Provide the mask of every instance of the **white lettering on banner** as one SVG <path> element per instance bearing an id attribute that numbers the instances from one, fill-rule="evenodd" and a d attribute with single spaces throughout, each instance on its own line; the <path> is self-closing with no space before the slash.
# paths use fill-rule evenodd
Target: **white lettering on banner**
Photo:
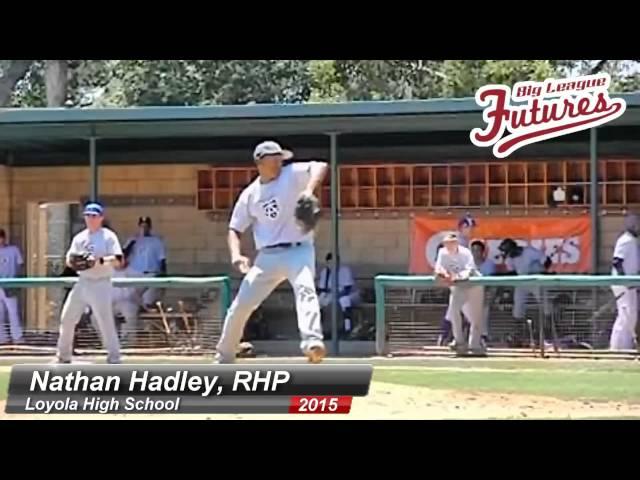
<path id="1" fill-rule="evenodd" d="M 554 237 L 546 238 L 535 238 L 530 240 L 514 238 L 517 244 L 521 246 L 531 246 L 541 250 L 545 255 L 549 256 L 554 264 L 563 264 L 574 265 L 580 263 L 580 237 L 574 236 L 575 237 L 563 238 Z M 438 243 L 440 243 L 446 232 L 438 232 L 427 241 L 425 247 L 425 254 L 428 263 L 432 268 L 435 264 Z M 504 238 L 494 239 L 482 239 L 488 247 L 488 258 L 492 259 L 498 266 L 504 263 L 500 252 L 498 248 Z"/>

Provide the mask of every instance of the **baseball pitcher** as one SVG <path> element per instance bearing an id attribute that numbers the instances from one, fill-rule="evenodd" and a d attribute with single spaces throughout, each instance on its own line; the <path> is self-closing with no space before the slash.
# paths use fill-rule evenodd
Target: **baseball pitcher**
<path id="1" fill-rule="evenodd" d="M 7 343 L 6 325 L 5 309 L 9 322 L 9 330 L 13 343 L 21 343 L 23 334 L 18 309 L 18 289 L 0 288 L 0 343 Z M 22 256 L 18 247 L 8 244 L 5 230 L 0 229 L 0 278 L 13 278 L 17 277 L 23 264 Z"/>
<path id="2" fill-rule="evenodd" d="M 112 279 L 114 266 L 119 266 L 122 259 L 122 249 L 115 233 L 101 225 L 104 219 L 104 209 L 99 203 L 91 202 L 84 207 L 84 217 L 86 228 L 75 236 L 66 255 L 66 264 L 78 273 L 79 278 L 66 299 L 62 309 L 60 330 L 57 348 L 57 363 L 71 363 L 75 327 L 87 306 L 91 309 L 99 328 L 103 344 L 108 352 L 107 363 L 120 363 L 120 347 L 112 307 Z"/>
<path id="3" fill-rule="evenodd" d="M 610 337 L 610 350 L 617 350 L 631 349 L 636 348 L 635 341 L 635 332 L 638 314 L 638 295 L 636 289 L 624 286 L 612 285 L 612 291 L 616 298 L 617 314 Z M 638 235 L 640 231 L 640 219 L 634 214 L 627 214 L 624 219 L 624 226 L 625 230 L 618 238 L 614 248 L 611 275 L 638 275 L 640 267 L 638 245 Z"/>
<path id="4" fill-rule="evenodd" d="M 221 363 L 231 363 L 235 361 L 236 349 L 242 336 L 245 325 L 251 314 L 282 281 L 288 280 L 294 291 L 299 331 L 301 336 L 301 349 L 311 363 L 319 363 L 326 354 L 321 327 L 320 309 L 315 287 L 315 266 L 314 229 L 319 217 L 319 203 L 312 192 L 321 185 L 327 170 L 327 163 L 315 162 L 294 163 L 283 166 L 283 161 L 292 158 L 293 154 L 272 140 L 259 144 L 254 151 L 253 158 L 257 165 L 259 175 L 240 195 L 234 207 L 229 224 L 228 242 L 232 264 L 245 276 L 226 316 L 221 337 L 217 346 L 216 362 Z M 240 235 L 252 226 L 257 255 L 253 266 L 240 250 Z"/>
<path id="5" fill-rule="evenodd" d="M 457 233 L 449 233 L 443 240 L 444 247 L 438 253 L 435 268 L 435 274 L 442 282 L 450 288 L 449 306 L 448 310 L 453 332 L 454 342 L 451 347 L 455 350 L 457 355 L 465 355 L 469 347 L 474 355 L 485 355 L 486 351 L 481 342 L 482 328 L 483 298 L 484 293 L 481 286 L 473 286 L 463 283 L 472 276 L 480 276 L 470 250 L 459 244 Z M 463 311 L 470 324 L 469 343 L 463 338 L 462 315 Z"/>

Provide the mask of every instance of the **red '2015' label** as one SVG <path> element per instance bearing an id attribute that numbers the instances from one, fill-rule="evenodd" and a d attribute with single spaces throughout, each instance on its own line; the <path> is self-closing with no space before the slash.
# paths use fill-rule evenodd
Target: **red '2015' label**
<path id="1" fill-rule="evenodd" d="M 351 396 L 296 396 L 291 398 L 291 402 L 289 408 L 289 413 L 304 414 L 345 414 L 350 412 L 352 400 Z"/>

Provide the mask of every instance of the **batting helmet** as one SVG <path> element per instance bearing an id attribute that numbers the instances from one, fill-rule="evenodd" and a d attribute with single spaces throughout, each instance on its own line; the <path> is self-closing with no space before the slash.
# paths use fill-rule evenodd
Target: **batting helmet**
<path id="1" fill-rule="evenodd" d="M 510 238 L 505 238 L 501 243 L 497 249 L 506 257 L 514 257 L 517 252 L 519 248 L 517 244 L 514 240 Z"/>

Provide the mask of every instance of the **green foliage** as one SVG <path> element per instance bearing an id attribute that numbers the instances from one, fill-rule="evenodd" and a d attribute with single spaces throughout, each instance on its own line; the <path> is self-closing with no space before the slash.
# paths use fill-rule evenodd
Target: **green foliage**
<path id="1" fill-rule="evenodd" d="M 472 96 L 479 87 L 488 83 L 504 83 L 510 85 L 522 80 L 540 80 L 589 73 L 598 64 L 612 76 L 612 92 L 640 91 L 640 61 L 532 60 L 247 60 L 68 60 L 69 76 L 66 105 L 70 107 L 114 107 L 160 105 L 195 105 L 273 103 L 330 102 L 369 100 L 393 100 Z M 46 97 L 44 60 L 32 61 L 30 68 L 13 87 L 12 106 L 46 107 Z M 12 61 L 0 59 L 0 82 Z"/>

